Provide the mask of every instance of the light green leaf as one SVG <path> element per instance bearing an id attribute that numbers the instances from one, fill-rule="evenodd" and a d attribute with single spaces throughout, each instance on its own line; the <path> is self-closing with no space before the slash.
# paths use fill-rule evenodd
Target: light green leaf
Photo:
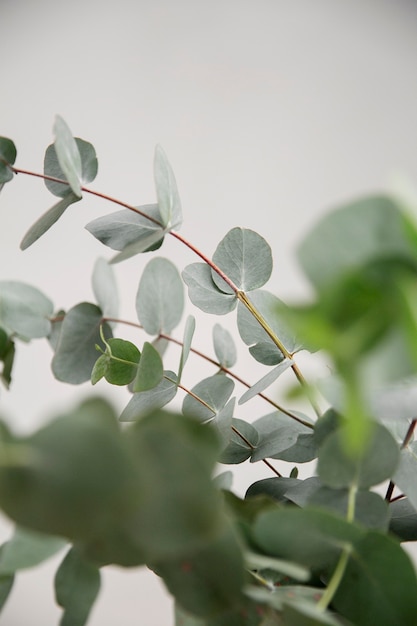
<path id="1" fill-rule="evenodd" d="M 158 202 L 159 209 L 162 220 L 165 227 L 175 228 L 180 226 L 182 221 L 182 212 L 180 199 L 174 174 L 171 166 L 162 148 L 158 145 L 155 150 L 154 161 L 154 177 Z"/>
<path id="2" fill-rule="evenodd" d="M 183 343 L 181 353 L 177 379 L 178 379 L 178 384 L 180 383 L 184 367 L 189 355 L 191 347 L 192 339 L 194 334 L 195 328 L 195 318 L 192 316 L 188 316 L 185 326 L 183 339 Z"/>
<path id="3" fill-rule="evenodd" d="M 235 365 L 237 358 L 236 348 L 231 334 L 219 324 L 215 324 L 213 328 L 213 340 L 214 350 L 219 363 L 223 367 L 230 368 Z"/>
<path id="4" fill-rule="evenodd" d="M 81 185 L 82 171 L 82 167 L 81 156 L 76 142 L 67 124 L 60 116 L 56 116 L 54 127 L 55 140 L 54 144 L 58 161 L 66 179 L 75 195 L 80 198 L 82 197 Z"/>
<path id="5" fill-rule="evenodd" d="M 417 508 L 417 483 L 416 479 L 417 471 L 417 442 L 411 442 L 407 447 L 401 450 L 399 464 L 393 476 L 393 480 L 403 492 L 407 495 L 409 500 L 414 507 Z"/>
<path id="6" fill-rule="evenodd" d="M 101 345 L 104 350 L 100 335 L 100 328 L 102 321 L 102 312 L 96 305 L 85 302 L 75 306 L 67 312 L 63 321 L 60 335 L 54 356 L 52 360 L 52 370 L 55 377 L 59 380 L 73 384 L 80 384 L 90 379 L 94 365 L 97 359 L 96 345 Z M 103 324 L 103 332 L 107 339 L 111 337 L 111 329 L 107 324 Z"/>
<path id="7" fill-rule="evenodd" d="M 120 416 L 120 421 L 125 422 L 135 421 L 141 418 L 145 415 L 155 410 L 162 408 L 174 398 L 178 389 L 175 372 L 166 371 L 162 380 L 156 387 L 150 390 L 134 394 L 127 405 L 122 412 Z"/>
<path id="8" fill-rule="evenodd" d="M 358 200 L 331 212 L 318 222 L 299 247 L 298 256 L 304 271 L 316 288 L 321 289 L 336 282 L 344 276 L 357 270 L 364 265 L 378 260 L 394 258 L 412 261 L 414 267 L 416 263 L 416 252 L 411 240 L 407 235 L 406 220 L 393 199 L 387 196 L 370 196 Z"/>
<path id="9" fill-rule="evenodd" d="M 138 318 L 147 333 L 151 335 L 157 335 L 161 333 L 169 333 L 177 326 L 181 319 L 184 306 L 184 293 L 181 278 L 174 264 L 162 257 L 155 257 L 147 264 L 142 274 L 136 298 L 136 307 Z"/>
<path id="10" fill-rule="evenodd" d="M 21 242 L 20 247 L 23 250 L 27 249 L 52 227 L 55 222 L 59 219 L 70 205 L 81 200 L 72 191 L 68 191 L 61 200 L 40 217 L 29 229 L 26 233 Z"/>
<path id="11" fill-rule="evenodd" d="M 16 159 L 17 153 L 15 145 L 12 140 L 4 137 L 0 137 L 0 184 L 2 185 L 8 182 L 12 179 L 14 175 L 12 171 L 8 166 L 14 164 Z"/>
<path id="12" fill-rule="evenodd" d="M 222 374 L 215 374 L 215 375 L 202 380 L 191 389 L 193 395 L 187 395 L 184 399 L 182 407 L 183 414 L 193 417 L 203 422 L 213 420 L 226 405 L 234 389 L 234 381 Z"/>
<path id="13" fill-rule="evenodd" d="M 283 361 L 277 366 L 272 370 L 270 371 L 244 393 L 239 400 L 239 405 L 243 404 L 262 392 L 266 389 L 285 371 L 291 366 L 291 361 L 288 359 Z"/>
<path id="14" fill-rule="evenodd" d="M 210 268 L 204 263 L 193 263 L 185 268 L 182 273 L 182 277 L 188 288 L 188 294 L 190 299 L 193 304 L 205 312 L 220 315 L 226 314 L 235 309 L 237 303 L 237 299 L 235 295 L 229 295 L 219 290 L 216 286 L 213 280 Z"/>
<path id="15" fill-rule="evenodd" d="M 41 291 L 30 285 L 22 282 L 14 281 L 0 281 L 0 325 L 10 334 L 16 333 L 22 337 L 28 339 L 44 337 L 48 335 L 51 328 L 51 324 L 48 318 L 53 312 L 53 307 L 52 303 Z"/>
<path id="16" fill-rule="evenodd" d="M 251 346 L 251 354 L 259 361 L 267 365 L 274 365 L 280 363 L 283 359 L 282 353 L 258 322 L 243 304 L 239 302 L 238 307 L 237 321 L 239 334 L 246 345 Z M 250 299 L 255 308 L 259 311 L 270 327 L 291 354 L 302 348 L 294 333 L 288 329 L 287 323 L 282 321 L 278 313 L 280 306 L 284 306 L 282 302 L 271 293 L 263 290 L 259 290 L 250 294 Z M 255 346 L 258 350 L 254 351 Z M 275 359 L 272 358 L 275 353 Z"/>
<path id="17" fill-rule="evenodd" d="M 138 254 L 156 250 L 160 248 L 163 242 L 165 231 L 161 233 L 156 231 L 147 236 L 126 246 L 123 250 L 112 258 L 110 262 L 114 264 L 121 262 Z"/>
<path id="18" fill-rule="evenodd" d="M 323 484 L 336 489 L 355 485 L 361 488 L 368 488 L 378 484 L 391 477 L 395 471 L 399 461 L 399 447 L 387 429 L 379 423 L 373 423 L 368 441 L 364 443 L 360 455 L 352 456 L 347 449 L 345 440 L 346 434 L 346 425 L 327 437 L 319 450 L 318 467 L 318 473 Z"/>
<path id="19" fill-rule="evenodd" d="M 145 342 L 142 349 L 142 353 L 139 362 L 136 375 L 132 385 L 133 392 L 142 392 L 151 390 L 158 386 L 163 377 L 163 362 L 158 352 L 149 342 Z"/>
<path id="20" fill-rule="evenodd" d="M 282 452 L 291 448 L 297 441 L 300 435 L 312 435 L 312 430 L 303 424 L 291 418 L 287 415 L 277 410 L 254 421 L 253 425 L 259 435 L 259 440 L 256 449 L 253 453 L 251 458 L 251 462 L 255 462 L 267 458 L 282 458 Z"/>
<path id="21" fill-rule="evenodd" d="M 99 592 L 101 583 L 99 569 L 92 564 L 83 559 L 76 549 L 72 548 L 67 554 L 56 573 L 55 580 L 55 594 L 57 603 L 65 610 L 61 618 L 60 626 L 84 626 L 87 622 L 90 612 Z"/>
<path id="22" fill-rule="evenodd" d="M 219 411 L 215 418 L 211 421 L 211 425 L 215 428 L 219 436 L 221 450 L 224 450 L 228 445 L 230 441 L 232 433 L 232 428 L 233 417 L 235 405 L 235 398 L 231 398 L 224 408 Z"/>
<path id="23" fill-rule="evenodd" d="M 79 138 L 75 138 L 75 143 L 79 152 L 81 160 L 81 179 L 83 183 L 88 183 L 93 181 L 97 174 L 98 168 L 98 164 L 94 147 L 89 143 Z M 44 172 L 46 176 L 60 180 L 68 181 L 59 163 L 55 146 L 56 145 L 52 144 L 46 149 L 44 160 Z M 72 192 L 67 182 L 65 184 L 46 178 L 44 181 L 46 186 L 51 193 L 62 198 Z"/>
<path id="24" fill-rule="evenodd" d="M 119 301 L 118 290 L 114 272 L 106 260 L 100 257 L 95 263 L 92 278 L 92 283 L 93 291 L 99 306 L 102 311 L 104 317 L 117 318 L 119 309 Z"/>
<path id="25" fill-rule="evenodd" d="M 14 532 L 12 537 L 1 547 L 0 556 L 0 576 L 4 576 L 11 575 L 18 571 L 30 568 L 36 566 L 51 557 L 64 547 L 67 543 L 64 539 L 22 528 L 17 527 Z"/>
<path id="26" fill-rule="evenodd" d="M 263 237 L 251 230 L 240 228 L 232 228 L 218 245 L 213 256 L 213 261 L 234 283 L 241 291 L 250 291 L 262 287 L 270 278 L 272 271 L 272 255 L 270 247 Z M 212 270 L 212 278 L 217 287 L 222 291 L 229 294 L 233 294 L 232 290 L 218 274 Z"/>

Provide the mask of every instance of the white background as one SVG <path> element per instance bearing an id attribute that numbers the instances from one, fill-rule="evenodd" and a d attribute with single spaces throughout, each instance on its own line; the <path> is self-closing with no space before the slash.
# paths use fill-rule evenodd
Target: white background
<path id="1" fill-rule="evenodd" d="M 388 189 L 398 172 L 417 183 L 416 115 L 417 5 L 413 0 L 293 0 L 193 0 L 119 0 L 113 3 L 96 0 L 0 0 L 0 134 L 12 138 L 18 147 L 18 167 L 41 171 L 45 147 L 52 141 L 52 124 L 57 113 L 64 117 L 74 134 L 94 143 L 99 157 L 100 173 L 92 187 L 138 205 L 155 201 L 151 166 L 155 143 L 162 144 L 175 170 L 186 216 L 181 233 L 210 256 L 221 238 L 233 226 L 249 227 L 264 235 L 273 247 L 275 266 L 269 289 L 287 301 L 309 292 L 296 264 L 295 246 L 321 213 L 361 194 Z M 91 300 L 90 274 L 95 257 L 112 255 L 82 228 L 89 220 L 115 209 L 108 203 L 89 198 L 73 207 L 46 236 L 23 254 L 19 249 L 20 240 L 33 221 L 55 202 L 41 182 L 20 176 L 4 189 L 0 198 L 0 279 L 17 279 L 33 283 L 51 297 L 57 307 L 67 308 L 83 300 Z M 77 388 L 55 382 L 50 372 L 50 348 L 41 341 L 19 348 L 15 378 L 10 392 L 0 391 L 1 412 L 17 431 L 27 432 L 92 391 L 87 384 Z M 103 572 L 103 588 L 88 626 L 132 625 L 157 626 L 172 624 L 171 602 L 157 579 L 144 570 L 126 571 L 111 567 Z M 57 625 L 60 613 L 53 601 L 52 579 L 58 557 L 38 569 L 20 575 L 0 621 L 1 626 Z M 135 321 L 134 300 L 140 274 L 149 256 L 129 260 L 116 268 L 123 303 L 122 316 Z M 198 316 L 196 347 L 211 352 L 211 328 L 215 320 L 233 329 L 233 317 L 219 320 Z M 196 258 L 171 238 L 159 253 L 172 259 L 180 270 Z M 262 467 L 245 466 L 235 485 L 239 492 L 265 473 Z M 99 385 L 95 392 L 109 395 L 118 409 L 127 402 L 126 392 Z M 202 375 L 199 362 L 188 369 L 190 385 Z M 245 364 L 245 352 L 238 373 L 256 380 Z M 6 519 L 0 528 L 3 539 L 10 533 Z"/>

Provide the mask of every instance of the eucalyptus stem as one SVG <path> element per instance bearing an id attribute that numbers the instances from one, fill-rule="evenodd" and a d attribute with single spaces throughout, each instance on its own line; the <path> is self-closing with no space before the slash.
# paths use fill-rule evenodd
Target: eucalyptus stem
<path id="1" fill-rule="evenodd" d="M 316 605 L 318 609 L 325 611 L 332 601 L 339 587 L 344 575 L 352 549 L 350 544 L 346 544 L 343 549 L 341 555 L 331 578 L 322 596 Z"/>
<path id="2" fill-rule="evenodd" d="M 168 231 L 170 235 L 178 240 L 190 249 L 198 256 L 214 271 L 218 274 L 233 291 L 236 296 L 255 318 L 285 357 L 291 360 L 291 368 L 300 384 L 303 388 L 314 411 L 319 418 L 321 412 L 300 369 L 294 360 L 293 354 L 289 352 L 254 305 L 250 301 L 245 292 L 241 291 L 237 286 L 214 262 L 195 246 L 176 231 Z M 123 207 L 136 213 L 147 219 L 156 225 L 165 228 L 162 223 L 143 212 L 135 206 L 103 193 L 95 191 L 82 185 L 80 190 Z M 15 174 L 23 174 L 40 178 L 64 185 L 69 186 L 68 182 L 64 180 L 44 174 L 34 172 L 15 167 L 9 164 L 10 170 Z"/>

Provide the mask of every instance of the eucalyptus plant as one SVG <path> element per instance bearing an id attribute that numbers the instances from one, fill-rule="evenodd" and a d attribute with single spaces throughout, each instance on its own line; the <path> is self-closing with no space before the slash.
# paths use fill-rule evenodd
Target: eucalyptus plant
<path id="1" fill-rule="evenodd" d="M 1 377 L 6 389 L 11 384 L 16 343 L 46 338 L 53 352 L 51 371 L 60 382 L 76 385 L 102 381 L 129 389 L 129 401 L 118 416 L 110 402 L 96 394 L 28 436 L 17 435 L 4 421 L 0 422 L 0 507 L 16 526 L 13 535 L 0 549 L 0 606 L 5 604 L 16 574 L 63 550 L 65 554 L 54 579 L 56 601 L 62 608 L 61 626 L 85 625 L 100 588 L 100 570 L 107 566 L 148 567 L 160 577 L 175 600 L 176 626 L 370 626 L 414 626 L 417 622 L 417 580 L 415 567 L 402 543 L 417 541 L 417 444 L 414 439 L 417 414 L 417 228 L 406 205 L 394 195 L 366 196 L 324 215 L 299 244 L 297 255 L 314 294 L 304 303 L 286 304 L 265 288 L 273 269 L 272 249 L 262 235 L 239 226 L 226 233 L 210 258 L 179 233 L 183 215 L 174 173 L 162 147 L 156 147 L 154 162 L 156 202 L 138 207 L 89 188 L 98 169 L 96 153 L 90 142 L 74 137 L 64 119 L 56 117 L 53 143 L 46 149 L 43 174 L 16 167 L 16 147 L 9 138 L 0 138 L 0 186 L 14 181 L 16 174 L 39 177 L 57 200 L 22 237 L 22 251 L 37 242 L 72 205 L 91 193 L 118 206 L 116 211 L 89 222 L 85 227 L 100 243 L 114 251 L 109 261 L 99 258 L 92 271 L 94 302 L 81 302 L 64 311 L 33 285 L 17 281 L 0 280 L 0 343 Z M 190 314 L 184 321 L 185 287 L 191 304 L 209 315 L 225 316 L 236 310 L 237 335 L 263 370 L 261 379 L 250 384 L 238 368 L 235 337 L 217 321 L 212 326 L 213 354 L 204 354 L 195 343 L 196 318 Z M 150 257 L 136 289 L 136 320 L 120 320 L 116 282 L 112 265 L 144 252 Z M 249 485 L 243 499 L 234 493 L 230 467 L 248 461 L 265 465 L 265 477 Z M 194 251 L 197 261 L 180 270 L 159 252 L 167 235 Z M 299 364 L 298 353 L 304 349 L 317 359 L 326 354 L 329 376 L 308 381 Z M 187 362 L 190 354 L 211 364 L 213 374 L 194 385 L 187 384 Z M 239 417 L 239 406 L 258 397 L 266 412 L 248 421 Z M 165 366 L 167 349 L 179 351 L 175 371 Z M 313 461 L 311 475 L 303 479 L 297 474 L 300 465 Z M 273 385 L 280 376 L 288 381 L 281 400 Z M 124 336 L 126 325 L 137 329 L 135 344 Z M 174 334 L 183 321 L 182 337 Z"/>

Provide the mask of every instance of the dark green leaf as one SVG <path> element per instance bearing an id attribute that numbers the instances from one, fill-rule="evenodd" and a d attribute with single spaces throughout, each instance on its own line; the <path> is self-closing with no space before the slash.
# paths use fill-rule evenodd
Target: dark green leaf
<path id="1" fill-rule="evenodd" d="M 171 166 L 162 148 L 158 145 L 155 150 L 154 163 L 154 177 L 160 214 L 165 227 L 175 228 L 180 226 L 182 221 L 182 215 L 181 204 L 174 174 Z"/>
<path id="2" fill-rule="evenodd" d="M 222 452 L 220 456 L 219 461 L 224 464 L 236 464 L 241 463 L 248 459 L 251 455 L 258 442 L 259 437 L 255 428 L 249 423 L 239 419 L 232 419 L 232 424 L 233 428 L 229 442 L 227 446 Z M 241 437 L 238 433 L 242 435 Z"/>
<path id="3" fill-rule="evenodd" d="M 373 623 L 382 626 L 414 626 L 417 622 L 417 581 L 415 569 L 411 561 L 396 540 L 375 531 L 371 531 L 355 541 L 354 554 L 349 560 L 347 568 L 333 602 L 335 609 L 357 626 L 368 626 Z"/>
<path id="4" fill-rule="evenodd" d="M 343 626 L 343 622 L 329 612 L 323 610 L 312 603 L 304 602 L 297 599 L 284 604 L 283 617 L 285 621 L 285 626 Z"/>
<path id="5" fill-rule="evenodd" d="M 71 189 L 76 196 L 82 198 L 81 184 L 82 168 L 81 156 L 76 142 L 67 124 L 60 116 L 56 116 L 54 127 L 55 140 L 54 144 L 59 165 Z"/>
<path id="6" fill-rule="evenodd" d="M 12 140 L 4 137 L 0 137 L 0 184 L 2 185 L 12 179 L 14 175 L 12 171 L 7 165 L 13 165 L 15 161 L 17 153 L 16 148 Z"/>
<path id="7" fill-rule="evenodd" d="M 0 576 L 0 612 L 2 611 L 12 589 L 15 577 L 12 575 L 7 575 L 5 576 Z"/>
<path id="8" fill-rule="evenodd" d="M 62 199 L 45 213 L 32 225 L 23 238 L 20 245 L 21 250 L 25 250 L 35 242 L 46 232 L 50 229 L 53 225 L 63 214 L 70 205 L 81 200 L 70 190 Z"/>
<path id="9" fill-rule="evenodd" d="M 272 255 L 270 247 L 263 237 L 251 230 L 240 228 L 232 228 L 218 245 L 213 256 L 214 263 L 231 279 L 238 289 L 245 291 L 250 291 L 262 287 L 269 279 L 272 272 Z M 217 273 L 212 270 L 212 278 L 217 287 L 222 291 L 229 294 L 235 293 Z"/>
<path id="10" fill-rule="evenodd" d="M 150 390 L 134 394 L 127 405 L 122 412 L 120 417 L 120 421 L 125 422 L 134 421 L 155 410 L 162 408 L 174 398 L 178 389 L 176 377 L 175 373 L 170 371 L 166 371 L 162 380 L 156 387 Z"/>
<path id="11" fill-rule="evenodd" d="M 0 328 L 0 360 L 3 364 L 2 370 L 0 373 L 0 377 L 6 387 L 8 389 L 11 382 L 11 375 L 13 367 L 15 355 L 15 343 L 7 334 L 4 329 Z"/>
<path id="12" fill-rule="evenodd" d="M 50 331 L 51 325 L 48 318 L 53 312 L 53 307 L 52 303 L 44 294 L 34 287 L 26 283 L 14 281 L 0 281 L 0 324 L 7 333 L 11 334 L 15 333 L 26 339 L 38 338 L 47 336 Z"/>
<path id="13" fill-rule="evenodd" d="M 247 491 L 245 497 L 248 498 L 261 495 L 267 495 L 280 502 L 288 502 L 286 495 L 287 491 L 291 490 L 302 483 L 301 479 L 282 477 L 276 478 L 268 478 L 257 481 L 250 486 Z"/>
<path id="14" fill-rule="evenodd" d="M 222 367 L 229 368 L 233 367 L 235 365 L 237 358 L 236 348 L 231 334 L 219 324 L 215 324 L 213 328 L 213 340 L 214 350 L 219 363 Z"/>
<path id="15" fill-rule="evenodd" d="M 64 610 L 59 626 L 84 626 L 87 622 L 89 614 L 99 592 L 101 583 L 100 577 L 100 573 L 97 567 L 83 559 L 81 555 L 73 548 L 67 554 L 56 573 L 55 580 L 55 589 L 56 601 Z"/>
<path id="16" fill-rule="evenodd" d="M 36 566 L 54 555 L 66 545 L 66 541 L 60 538 L 49 535 L 36 532 L 21 528 L 16 528 L 12 537 L 1 547 L 0 556 L 0 576 L 4 576 L 11 575 L 18 571 L 30 568 Z"/>
<path id="17" fill-rule="evenodd" d="M 237 299 L 235 295 L 228 295 L 217 288 L 213 280 L 210 268 L 204 263 L 193 263 L 185 268 L 182 273 L 182 277 L 188 288 L 188 294 L 190 299 L 193 304 L 205 312 L 219 315 L 223 315 L 229 313 L 236 307 Z"/>
<path id="18" fill-rule="evenodd" d="M 417 511 L 406 497 L 393 502 L 389 505 L 389 509 L 391 516 L 389 530 L 396 535 L 402 541 L 417 541 Z"/>
<path id="19" fill-rule="evenodd" d="M 135 378 L 132 384 L 132 388 L 133 392 L 143 392 L 156 388 L 162 380 L 164 372 L 163 369 L 163 362 L 158 352 L 149 342 L 145 342 L 143 346 L 142 351 Z"/>
<path id="20" fill-rule="evenodd" d="M 163 579 L 169 590 L 180 604 L 187 610 L 198 616 L 211 617 L 235 606 L 241 597 L 241 592 L 244 580 L 243 559 L 239 543 L 235 535 L 230 529 L 226 528 L 220 535 L 200 549 L 185 555 L 179 560 L 168 561 L 158 564 L 158 573 Z"/>
<path id="21" fill-rule="evenodd" d="M 113 338 L 108 340 L 105 354 L 101 355 L 94 365 L 91 375 L 91 381 L 93 385 L 104 376 L 110 384 L 119 385 L 127 385 L 135 378 L 138 368 L 138 364 L 141 358 L 140 352 L 136 346 L 130 342 L 119 338 Z"/>
<path id="22" fill-rule="evenodd" d="M 151 335 L 157 335 L 161 333 L 170 333 L 180 322 L 184 306 L 184 298 L 183 285 L 177 269 L 169 260 L 159 257 L 155 257 L 147 264 L 142 274 L 136 298 L 136 307 L 138 318 L 147 333 Z"/>
<path id="23" fill-rule="evenodd" d="M 393 477 L 394 481 L 398 486 L 408 497 L 412 505 L 417 509 L 417 486 L 416 482 L 417 462 L 417 442 L 411 442 L 407 447 L 401 450 L 398 468 L 397 469 Z"/>
<path id="24" fill-rule="evenodd" d="M 196 418 L 203 422 L 212 420 L 224 408 L 230 397 L 234 388 L 234 381 L 222 374 L 215 374 L 214 376 L 204 379 L 192 388 L 192 395 L 187 395 L 184 400 L 182 407 L 183 414 Z"/>
<path id="25" fill-rule="evenodd" d="M 57 379 L 72 384 L 80 384 L 90 379 L 94 365 L 97 359 L 96 345 L 100 345 L 104 348 L 100 335 L 100 328 L 102 320 L 102 312 L 96 305 L 84 302 L 77 305 L 68 311 L 63 321 L 60 335 L 55 354 L 52 361 L 52 371 Z M 111 329 L 107 324 L 103 324 L 103 331 L 106 338 L 111 338 Z"/>
<path id="26" fill-rule="evenodd" d="M 380 424 L 374 423 L 368 440 L 363 446 L 361 454 L 354 457 L 349 453 L 346 444 L 345 426 L 341 428 L 327 437 L 319 450 L 318 473 L 323 484 L 336 489 L 353 485 L 363 488 L 367 488 L 380 483 L 392 476 L 398 464 L 399 458 L 399 447 L 387 429 Z"/>

